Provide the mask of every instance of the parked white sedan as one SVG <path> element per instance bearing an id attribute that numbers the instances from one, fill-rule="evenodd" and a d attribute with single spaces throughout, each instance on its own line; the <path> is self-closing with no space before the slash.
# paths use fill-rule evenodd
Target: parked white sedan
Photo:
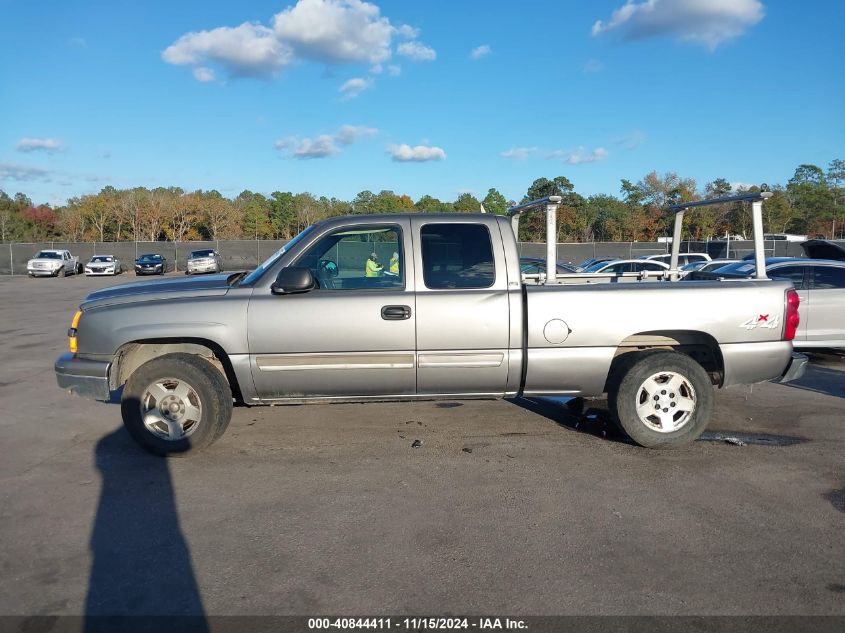
<path id="1" fill-rule="evenodd" d="M 664 271 L 669 269 L 669 266 L 661 261 L 644 259 L 634 259 L 632 260 L 619 260 L 599 262 L 586 268 L 581 272 L 603 274 L 636 272 L 645 272 Z"/>
<path id="2" fill-rule="evenodd" d="M 122 264 L 118 259 L 111 255 L 94 255 L 91 259 L 85 266 L 84 271 L 86 276 L 103 275 L 117 275 L 122 273 Z"/>

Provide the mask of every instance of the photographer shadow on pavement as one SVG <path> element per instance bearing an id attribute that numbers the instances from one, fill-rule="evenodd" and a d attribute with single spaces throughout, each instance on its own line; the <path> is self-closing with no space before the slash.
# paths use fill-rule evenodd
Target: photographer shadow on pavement
<path id="1" fill-rule="evenodd" d="M 100 439 L 96 446 L 95 461 L 102 480 L 100 496 L 90 542 L 92 561 L 85 607 L 85 631 L 155 631 L 177 629 L 181 631 L 208 632 L 203 603 L 195 576 L 189 548 L 180 526 L 168 460 L 144 453 L 122 427 Z"/>

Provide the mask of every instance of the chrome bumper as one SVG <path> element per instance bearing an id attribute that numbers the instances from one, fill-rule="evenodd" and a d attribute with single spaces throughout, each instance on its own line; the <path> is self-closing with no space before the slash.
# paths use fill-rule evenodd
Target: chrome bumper
<path id="1" fill-rule="evenodd" d="M 109 375 L 110 362 L 82 359 L 73 354 L 68 352 L 59 357 L 56 361 L 54 366 L 57 382 L 59 387 L 66 390 L 75 395 L 90 399 L 106 402 L 110 400 Z"/>
<path id="2" fill-rule="evenodd" d="M 808 362 L 808 357 L 803 354 L 793 352 L 791 360 L 789 364 L 781 377 L 777 382 L 784 383 L 799 379 L 805 374 Z"/>

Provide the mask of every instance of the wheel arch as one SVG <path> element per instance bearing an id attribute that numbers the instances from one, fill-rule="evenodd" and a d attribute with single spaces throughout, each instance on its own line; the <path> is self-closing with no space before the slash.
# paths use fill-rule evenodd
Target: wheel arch
<path id="1" fill-rule="evenodd" d="M 202 357 L 217 369 L 229 383 L 234 398 L 239 402 L 243 401 L 240 385 L 228 354 L 221 345 L 209 339 L 186 337 L 164 338 L 141 339 L 125 343 L 116 351 L 109 373 L 110 389 L 115 390 L 124 384 L 136 369 L 148 361 L 166 354 L 177 353 L 186 353 Z"/>
<path id="2" fill-rule="evenodd" d="M 713 336 L 705 332 L 694 330 L 656 330 L 640 332 L 630 335 L 620 342 L 614 355 L 608 378 L 608 383 L 619 366 L 631 358 L 627 355 L 632 353 L 653 350 L 662 350 L 679 352 L 688 356 L 700 364 L 708 374 L 713 385 L 721 386 L 724 380 L 724 361 L 719 344 Z"/>

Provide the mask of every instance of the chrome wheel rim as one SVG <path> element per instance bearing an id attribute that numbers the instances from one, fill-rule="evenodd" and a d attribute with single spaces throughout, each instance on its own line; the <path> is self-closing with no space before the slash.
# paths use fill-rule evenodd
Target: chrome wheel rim
<path id="1" fill-rule="evenodd" d="M 144 390 L 140 405 L 143 423 L 147 430 L 155 436 L 168 441 L 178 441 L 188 437 L 199 427 L 202 415 L 202 405 L 196 390 L 184 380 L 173 378 L 163 378 L 153 382 Z"/>
<path id="2" fill-rule="evenodd" d="M 679 372 L 663 371 L 654 374 L 645 380 L 638 389 L 636 399 L 636 410 L 638 418 L 647 428 L 660 433 L 670 433 L 678 431 L 691 421 L 697 402 L 695 391 L 689 380 Z"/>

